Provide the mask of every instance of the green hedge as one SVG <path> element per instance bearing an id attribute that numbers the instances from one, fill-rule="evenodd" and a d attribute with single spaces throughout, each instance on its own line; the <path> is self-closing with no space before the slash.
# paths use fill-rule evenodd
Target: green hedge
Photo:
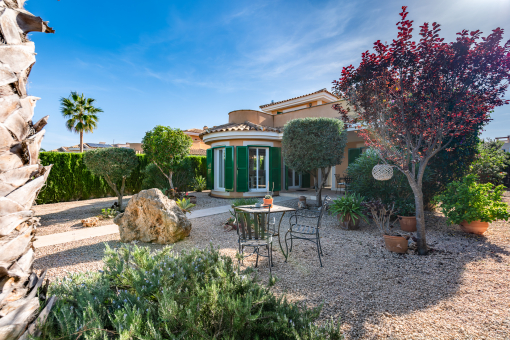
<path id="1" fill-rule="evenodd" d="M 42 165 L 48 165 L 53 164 L 52 169 L 45 185 L 39 194 L 37 200 L 38 204 L 54 203 L 112 196 L 116 195 L 103 178 L 93 175 L 86 167 L 83 161 L 83 153 L 77 153 L 41 152 L 39 157 Z M 144 154 L 137 155 L 139 161 L 139 165 L 126 180 L 126 194 L 133 194 L 142 190 L 142 183 L 144 179 L 144 171 L 147 164 L 147 160 Z M 205 177 L 206 173 L 206 157 L 202 156 L 189 156 L 194 172 L 194 176 L 201 175 Z"/>

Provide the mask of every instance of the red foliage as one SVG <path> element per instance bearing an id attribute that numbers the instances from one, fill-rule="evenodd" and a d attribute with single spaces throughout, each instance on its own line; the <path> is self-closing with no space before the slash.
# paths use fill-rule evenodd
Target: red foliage
<path id="1" fill-rule="evenodd" d="M 453 137 L 467 134 L 491 120 L 489 114 L 495 107 L 510 103 L 503 97 L 510 79 L 510 40 L 501 46 L 503 30 L 498 28 L 486 37 L 481 37 L 482 32 L 462 30 L 455 41 L 448 43 L 439 37 L 440 25 L 424 23 L 420 28 L 420 41 L 412 41 L 413 21 L 406 19 L 408 13 L 404 5 L 398 25 L 398 37 L 389 44 L 378 41 L 374 43 L 374 53 L 364 52 L 359 67 L 355 69 L 352 65 L 343 68 L 341 79 L 333 82 L 335 91 L 346 99 L 348 104 L 356 113 L 356 117 L 340 105 L 334 105 L 347 123 L 357 125 L 359 134 L 363 137 L 367 145 L 380 150 L 382 157 L 397 164 L 403 172 L 409 170 L 407 165 L 419 163 L 425 166 L 429 159 L 442 149 L 452 147 L 450 143 Z"/>

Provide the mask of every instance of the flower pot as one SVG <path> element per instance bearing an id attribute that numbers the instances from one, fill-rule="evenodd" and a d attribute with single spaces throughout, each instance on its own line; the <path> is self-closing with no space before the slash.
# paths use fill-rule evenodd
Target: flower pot
<path id="1" fill-rule="evenodd" d="M 481 235 L 487 230 L 489 226 L 489 222 L 473 221 L 469 223 L 466 222 L 466 221 L 462 221 L 460 225 L 461 229 L 465 232 L 474 234 Z"/>
<path id="2" fill-rule="evenodd" d="M 343 219 L 339 216 L 341 215 L 337 215 L 338 217 L 339 222 L 342 227 L 349 230 L 354 230 L 359 229 L 360 222 L 360 218 L 357 218 L 355 222 L 352 219 L 350 215 L 345 215 Z"/>
<path id="3" fill-rule="evenodd" d="M 195 196 L 187 196 L 188 199 L 190 199 L 190 203 L 195 204 L 197 203 L 197 197 Z"/>
<path id="4" fill-rule="evenodd" d="M 263 200 L 263 204 L 267 206 L 268 204 L 272 209 L 273 205 L 273 198 L 269 199 L 264 198 Z"/>
<path id="5" fill-rule="evenodd" d="M 408 249 L 408 243 L 407 239 L 401 236 L 397 236 L 383 235 L 383 236 L 385 243 L 386 249 L 392 252 L 401 253 L 406 253 Z"/>
<path id="6" fill-rule="evenodd" d="M 417 231 L 416 224 L 417 224 L 416 217 L 414 216 L 397 216 L 399 217 L 400 227 L 402 231 L 410 232 L 414 232 Z"/>

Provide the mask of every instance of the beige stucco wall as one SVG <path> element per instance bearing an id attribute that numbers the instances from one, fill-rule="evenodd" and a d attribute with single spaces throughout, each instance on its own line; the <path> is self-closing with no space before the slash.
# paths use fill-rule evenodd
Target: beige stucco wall
<path id="1" fill-rule="evenodd" d="M 229 113 L 229 123 L 243 123 L 249 121 L 253 123 L 262 125 L 270 127 L 273 127 L 273 115 L 261 111 L 249 110 L 237 110 Z"/>

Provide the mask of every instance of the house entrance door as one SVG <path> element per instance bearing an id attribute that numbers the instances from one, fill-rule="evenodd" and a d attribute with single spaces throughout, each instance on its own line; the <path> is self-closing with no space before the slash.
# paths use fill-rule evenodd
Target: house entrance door
<path id="1" fill-rule="evenodd" d="M 294 189 L 301 188 L 302 186 L 302 175 L 293 170 L 294 169 L 287 168 L 287 174 L 286 178 L 288 182 L 287 185 L 289 189 Z"/>

